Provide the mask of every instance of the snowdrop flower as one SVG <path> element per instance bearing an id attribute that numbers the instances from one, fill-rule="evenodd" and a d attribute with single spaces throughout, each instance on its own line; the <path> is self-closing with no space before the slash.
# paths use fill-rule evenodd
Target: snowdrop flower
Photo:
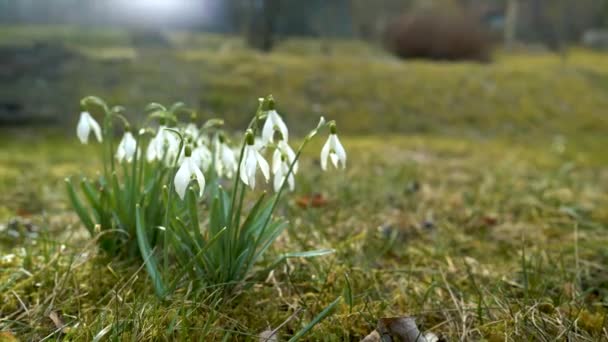
<path id="1" fill-rule="evenodd" d="M 271 100 L 269 103 L 269 109 L 267 112 L 267 116 L 266 120 L 262 129 L 262 138 L 265 143 L 274 142 L 274 132 L 278 130 L 281 134 L 284 140 L 288 141 L 288 130 L 286 125 L 275 109 L 274 106 L 274 101 Z"/>
<path id="2" fill-rule="evenodd" d="M 98 141 L 102 143 L 102 138 L 101 129 L 99 125 L 88 112 L 85 111 L 80 113 L 80 118 L 77 125 L 77 135 L 82 144 L 88 144 L 88 138 L 92 129 Z"/>
<path id="3" fill-rule="evenodd" d="M 190 137 L 194 140 L 197 140 L 199 136 L 199 130 L 197 126 L 193 123 L 189 123 L 184 130 L 186 135 Z"/>
<path id="4" fill-rule="evenodd" d="M 170 132 L 166 130 L 166 126 L 161 124 L 158 129 L 156 136 L 151 139 L 149 143 L 148 147 L 146 151 L 146 157 L 149 162 L 156 160 L 160 160 L 164 157 L 166 157 L 165 161 L 170 165 L 173 158 L 173 161 L 176 155 L 177 157 L 179 147 L 179 143 L 176 137 Z"/>
<path id="5" fill-rule="evenodd" d="M 264 153 L 268 145 L 267 144 L 267 143 L 263 138 L 259 137 L 255 137 L 254 141 L 254 145 L 257 150 L 261 153 Z"/>
<path id="6" fill-rule="evenodd" d="M 287 183 L 289 187 L 290 191 L 293 191 L 295 187 L 295 176 L 294 178 L 295 170 L 295 165 L 291 173 L 289 173 L 289 168 L 290 164 L 287 159 L 284 156 L 275 171 L 273 164 L 274 182 L 274 188 L 275 192 L 279 192 L 283 183 L 287 177 Z M 288 178 L 287 176 L 288 172 L 289 174 Z"/>
<path id="7" fill-rule="evenodd" d="M 211 144 L 210 140 L 208 136 L 204 134 L 201 134 L 196 140 L 196 146 L 205 145 L 210 146 Z"/>
<path id="8" fill-rule="evenodd" d="M 296 155 L 292 148 L 288 145 L 286 141 L 280 139 L 273 154 L 272 163 L 272 172 L 276 175 L 280 168 L 282 164 L 287 164 L 289 168 L 289 166 L 295 159 Z M 293 169 L 293 174 L 296 174 L 298 169 L 298 162 L 295 162 Z"/>
<path id="9" fill-rule="evenodd" d="M 192 159 L 197 166 L 202 167 L 203 170 L 207 170 L 211 166 L 212 162 L 212 153 L 206 145 L 201 145 L 197 147 L 192 151 Z"/>
<path id="10" fill-rule="evenodd" d="M 342 168 L 345 168 L 347 156 L 345 151 L 336 134 L 337 130 L 335 124 L 332 123 L 330 126 L 330 135 L 327 141 L 323 147 L 321 153 L 321 166 L 323 170 L 327 170 L 327 161 L 328 157 L 330 158 L 334 166 L 334 167 L 338 168 L 338 166 L 341 162 Z"/>
<path id="11" fill-rule="evenodd" d="M 117 160 L 121 163 L 125 159 L 128 163 L 132 162 L 134 154 L 135 154 L 136 150 L 137 143 L 131 132 L 127 130 L 124 134 L 118 146 L 116 156 Z"/>
<path id="12" fill-rule="evenodd" d="M 177 193 L 182 201 L 184 199 L 186 190 L 191 180 L 193 175 L 194 175 L 199 187 L 199 196 L 202 196 L 205 186 L 205 179 L 203 174 L 194 161 L 191 156 L 192 152 L 189 146 L 185 150 L 185 156 L 183 162 L 180 167 L 176 173 L 174 180 L 175 189 Z"/>
<path id="13" fill-rule="evenodd" d="M 162 151 L 164 132 L 165 125 L 160 125 L 158 129 L 157 133 L 150 141 L 146 151 L 146 157 L 149 162 L 156 160 L 160 160 L 162 157 Z"/>
<path id="14" fill-rule="evenodd" d="M 255 179 L 257 168 L 260 168 L 267 183 L 269 176 L 269 165 L 254 145 L 254 140 L 252 132 L 249 129 L 246 135 L 246 146 L 245 146 L 240 167 L 240 178 L 244 184 L 249 186 L 252 190 L 255 189 Z"/>
<path id="15" fill-rule="evenodd" d="M 235 154 L 229 146 L 224 142 L 224 137 L 220 135 L 216 141 L 216 172 L 220 177 L 225 176 L 228 178 L 232 178 L 233 175 L 237 168 L 237 162 Z"/>

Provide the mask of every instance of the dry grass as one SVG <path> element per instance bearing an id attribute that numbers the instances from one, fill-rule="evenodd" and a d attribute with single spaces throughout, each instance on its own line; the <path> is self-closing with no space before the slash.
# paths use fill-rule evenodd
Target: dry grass
<path id="1" fill-rule="evenodd" d="M 357 340 L 374 329 L 378 317 L 415 315 L 422 330 L 434 332 L 446 340 L 539 341 L 570 340 L 591 341 L 608 340 L 608 236 L 608 168 L 605 110 L 608 100 L 607 71 L 602 55 L 575 50 L 565 63 L 556 56 L 498 56 L 495 64 L 436 64 L 419 61 L 401 63 L 361 44 L 339 42 L 329 57 L 318 54 L 318 41 L 287 42 L 266 58 L 243 49 L 238 40 L 222 37 L 173 34 L 178 50 L 133 55 L 121 32 L 97 33 L 104 44 L 95 45 L 70 30 L 59 32 L 70 47 L 96 56 L 95 49 L 114 46 L 100 61 L 82 59 L 79 72 L 65 74 L 53 96 L 69 108 L 81 96 L 93 92 L 134 109 L 139 101 L 184 99 L 210 112 L 224 113 L 234 129 L 252 108 L 248 100 L 272 91 L 291 128 L 308 121 L 310 113 L 326 112 L 338 121 L 349 156 L 348 171 L 327 176 L 321 173 L 315 159 L 320 146 L 310 147 L 309 165 L 302 165 L 295 194 L 278 212 L 290 218 L 291 224 L 271 254 L 330 247 L 337 249 L 335 255 L 307 260 L 290 260 L 266 279 L 228 301 L 218 301 L 212 290 L 195 294 L 184 288 L 167 301 L 158 301 L 139 261 L 112 259 L 97 250 L 67 205 L 62 182 L 65 175 L 96 172 L 95 146 L 82 147 L 74 139 L 37 131 L 2 131 L 0 154 L 0 340 L 16 336 L 22 340 L 92 340 L 96 338 L 134 340 L 255 340 L 259 333 L 289 320 L 278 332 L 283 340 L 289 338 L 338 296 L 352 294 L 353 302 L 342 301 L 334 313 L 305 336 L 305 340 Z M 320 192 L 328 201 L 322 208 L 302 209 L 296 199 Z M 0 37 L 33 38 L 44 34 L 39 30 L 13 32 L 5 27 Z M 138 81 L 115 83 L 118 78 Z"/>

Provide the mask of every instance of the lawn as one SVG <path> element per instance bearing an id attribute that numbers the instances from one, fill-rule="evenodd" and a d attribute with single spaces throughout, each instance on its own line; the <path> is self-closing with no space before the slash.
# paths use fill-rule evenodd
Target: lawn
<path id="1" fill-rule="evenodd" d="M 237 38 L 172 34 L 173 49 L 133 49 L 121 32 L 92 32 L 102 43 L 96 45 L 69 30 L 20 30 L 5 28 L 0 31 L 0 45 L 38 40 L 61 39 L 80 56 L 70 61 L 57 80 L 58 100 L 46 93 L 31 101 L 66 111 L 65 127 L 51 130 L 39 128 L 3 129 L 0 147 L 0 339 L 139 340 L 257 340 L 261 332 L 278 328 L 279 340 L 287 340 L 338 298 L 342 297 L 329 315 L 304 336 L 303 340 L 359 340 L 375 329 L 379 318 L 414 315 L 421 331 L 434 333 L 444 340 L 539 341 L 570 340 L 591 341 L 608 340 L 608 162 L 607 147 L 608 66 L 601 63 L 605 55 L 574 49 L 565 60 L 553 55 L 497 55 L 492 64 L 401 62 L 361 43 L 335 42 L 329 55 L 322 55 L 317 40 L 285 41 L 275 53 L 265 56 L 246 50 Z M 80 96 L 93 93 L 137 111 L 148 101 L 177 101 L 180 94 L 206 115 L 224 116 L 230 129 L 243 129 L 259 95 L 274 94 L 289 126 L 302 135 L 321 112 L 336 120 L 349 157 L 346 171 L 322 172 L 318 164 L 323 137 L 306 149 L 295 190 L 277 212 L 289 220 L 289 226 L 270 251 L 267 264 L 283 253 L 322 248 L 335 248 L 335 253 L 311 259 L 292 258 L 278 267 L 268 278 L 223 301 L 211 292 L 194 294 L 186 286 L 164 301 L 157 298 L 141 261 L 113 258 L 98 249 L 68 204 L 63 178 L 70 175 L 94 175 L 100 167 L 95 144 L 82 146 L 73 134 Z M 303 200 L 319 193 L 324 200 L 318 208 L 301 207 Z M 153 53 L 168 66 L 146 55 Z"/>

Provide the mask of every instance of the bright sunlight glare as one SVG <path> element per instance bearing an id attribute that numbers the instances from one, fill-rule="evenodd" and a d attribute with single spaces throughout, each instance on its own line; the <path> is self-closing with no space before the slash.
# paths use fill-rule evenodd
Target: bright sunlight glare
<path id="1" fill-rule="evenodd" d="M 114 0 L 114 6 L 117 10 L 122 11 L 124 15 L 140 22 L 163 22 L 191 18 L 195 15 L 199 16 L 204 15 L 204 11 L 207 1 L 203 0 Z"/>

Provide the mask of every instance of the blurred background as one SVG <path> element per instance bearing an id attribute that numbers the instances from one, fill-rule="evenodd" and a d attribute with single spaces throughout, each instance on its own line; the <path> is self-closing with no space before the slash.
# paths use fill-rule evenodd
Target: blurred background
<path id="1" fill-rule="evenodd" d="M 528 137 L 532 134 L 605 134 L 608 92 L 608 0 L 177 0 L 0 0 L 0 125 L 5 128 L 30 127 L 73 131 L 79 110 L 79 98 L 96 94 L 112 105 L 123 104 L 132 118 L 140 116 L 147 102 L 169 103 L 183 101 L 207 117 L 222 116 L 233 129 L 243 128 L 256 105 L 257 97 L 272 93 L 278 101 L 278 109 L 299 133 L 304 132 L 321 113 L 337 120 L 343 132 L 354 134 L 396 133 L 434 133 L 479 136 L 503 135 Z"/>

